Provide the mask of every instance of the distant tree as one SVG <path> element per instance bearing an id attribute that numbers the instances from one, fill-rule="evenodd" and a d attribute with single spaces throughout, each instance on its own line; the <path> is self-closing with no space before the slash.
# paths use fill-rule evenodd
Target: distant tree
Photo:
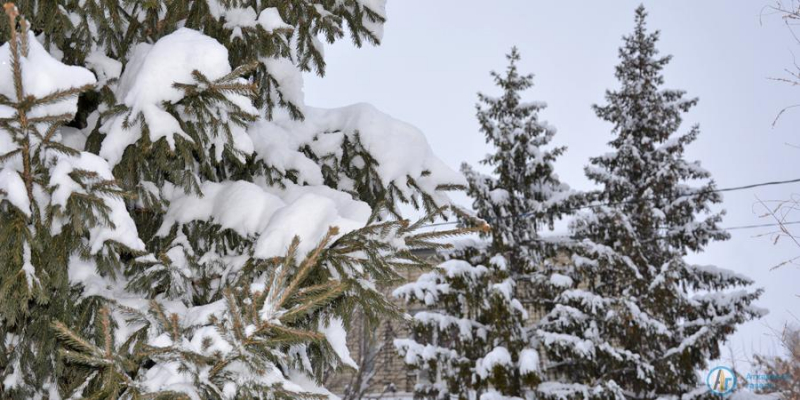
<path id="1" fill-rule="evenodd" d="M 538 114 L 547 106 L 541 102 L 524 102 L 520 94 L 533 86 L 532 75 L 523 75 L 518 72 L 519 52 L 514 48 L 508 56 L 509 64 L 504 74 L 492 73 L 496 84 L 503 92 L 498 98 L 480 93 L 476 112 L 481 131 L 494 150 L 481 161 L 492 170 L 492 175 L 483 175 L 464 163 L 462 170 L 469 183 L 468 191 L 478 218 L 487 221 L 491 229 L 482 235 L 489 243 L 469 245 L 449 255 L 450 259 L 412 283 L 397 288 L 395 295 L 407 301 L 425 306 L 425 310 L 416 313 L 412 322 L 413 337 L 395 340 L 395 345 L 410 368 L 418 374 L 416 398 L 515 399 L 529 396 L 541 379 L 537 346 L 528 329 L 528 313 L 518 298 L 519 288 L 538 272 L 543 260 L 555 254 L 555 249 L 539 236 L 567 211 L 571 190 L 555 175 L 553 163 L 565 148 L 548 146 L 556 132 L 555 128 L 540 119 Z"/>
<path id="2" fill-rule="evenodd" d="M 730 237 L 719 225 L 723 214 L 711 211 L 721 200 L 709 173 L 697 162 L 684 159 L 685 148 L 699 136 L 697 125 L 680 134 L 682 115 L 698 102 L 679 90 L 663 89 L 662 70 L 671 58 L 657 55 L 658 32 L 649 33 L 646 28 L 646 11 L 642 5 L 636 10 L 634 33 L 624 37 L 615 74 L 621 88 L 606 93 L 607 104 L 594 107 L 598 117 L 612 125 L 614 137 L 608 153 L 591 159 L 585 175 L 601 187 L 590 195 L 593 201 L 590 211 L 580 214 L 572 223 L 572 234 L 580 243 L 572 257 L 572 263 L 556 281 L 561 287 L 546 316 L 539 323 L 537 334 L 546 350 L 549 379 L 538 386 L 540 397 L 553 399 L 664 398 L 694 397 L 704 393 L 704 384 L 698 375 L 708 360 L 720 357 L 720 345 L 742 323 L 765 313 L 752 305 L 763 291 L 746 289 L 751 279 L 713 266 L 692 265 L 685 260 L 688 252 L 701 252 L 708 243 Z M 705 182 L 695 187 L 689 182 Z"/>

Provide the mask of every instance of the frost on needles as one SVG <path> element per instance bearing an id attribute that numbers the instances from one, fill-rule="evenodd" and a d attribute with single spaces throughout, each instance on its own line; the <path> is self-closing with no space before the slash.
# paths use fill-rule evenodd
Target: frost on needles
<path id="1" fill-rule="evenodd" d="M 370 322 L 397 311 L 375 288 L 398 277 L 397 269 L 424 263 L 411 253 L 413 248 L 442 247 L 431 241 L 452 231 L 433 235 L 416 232 L 422 222 L 444 213 L 449 201 L 444 191 L 464 185 L 464 179 L 435 157 L 420 131 L 364 104 L 329 110 L 305 106 L 302 94 L 302 71 L 324 72 L 321 37 L 333 42 L 348 33 L 357 45 L 380 42 L 385 14 L 384 1 L 360 0 L 313 3 L 300 0 L 234 5 L 213 1 L 177 1 L 169 4 L 139 1 L 21 4 L 22 19 L 14 6 L 8 6 L 10 40 L 0 48 L 0 233 L 4 244 L 0 261 L 0 398 L 115 398 L 214 399 L 321 398 L 329 392 L 319 383 L 335 369 L 356 367 L 344 345 L 351 315 L 359 308 Z M 430 215 L 416 224 L 401 219 L 398 204 L 410 203 Z"/>

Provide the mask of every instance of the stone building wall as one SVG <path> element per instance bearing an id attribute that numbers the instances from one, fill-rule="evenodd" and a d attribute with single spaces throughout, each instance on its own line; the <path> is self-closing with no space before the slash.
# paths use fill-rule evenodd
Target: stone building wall
<path id="1" fill-rule="evenodd" d="M 375 358 L 375 375 L 370 381 L 367 399 L 378 399 L 387 400 L 412 399 L 416 375 L 407 371 L 402 359 L 395 350 L 393 344 L 394 338 L 408 337 L 409 331 L 407 323 L 403 320 L 387 319 L 381 322 L 374 337 L 377 339 L 377 345 L 381 346 L 380 350 Z M 361 320 L 354 321 L 347 339 L 348 346 L 352 357 L 358 363 L 361 359 L 361 348 L 365 345 L 364 340 L 365 335 Z M 408 309 L 404 303 L 393 298 L 390 293 L 397 287 L 408 282 L 415 281 L 425 271 L 418 269 L 409 269 L 403 272 L 404 281 L 383 290 L 384 294 L 405 312 L 412 315 L 418 310 L 414 309 Z M 352 383 L 355 374 L 351 372 L 342 372 L 333 377 L 326 385 L 334 393 L 341 395 L 347 385 Z"/>

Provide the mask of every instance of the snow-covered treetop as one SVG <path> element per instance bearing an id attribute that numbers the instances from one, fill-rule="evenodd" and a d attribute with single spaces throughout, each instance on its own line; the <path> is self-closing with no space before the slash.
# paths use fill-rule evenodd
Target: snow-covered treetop
<path id="1" fill-rule="evenodd" d="M 659 36 L 659 31 L 646 32 L 646 11 L 642 6 L 636 9 L 636 26 L 633 34 L 623 37 L 624 43 L 619 52 L 620 61 L 615 74 L 620 83 L 620 89 L 606 92 L 607 105 L 593 106 L 599 117 L 613 124 L 614 139 L 608 143 L 613 151 L 591 159 L 586 171 L 587 177 L 606 187 L 599 200 L 607 202 L 622 203 L 619 207 L 639 216 L 632 224 L 649 224 L 651 229 L 663 230 L 667 237 L 676 237 L 672 244 L 682 243 L 680 251 L 688 249 L 697 250 L 712 240 L 724 239 L 728 237 L 717 225 L 722 215 L 711 211 L 711 205 L 721 201 L 721 196 L 713 190 L 716 186 L 709 173 L 696 161 L 684 160 L 684 149 L 698 137 L 699 127 L 694 125 L 685 133 L 679 133 L 684 113 L 697 103 L 697 98 L 686 99 L 683 90 L 663 89 L 664 79 L 662 71 L 670 60 L 670 56 L 659 57 L 656 46 Z M 647 210 L 633 210 L 645 202 L 649 204 Z M 704 220 L 696 222 L 694 216 L 705 214 Z M 692 187 L 690 182 L 703 182 L 700 187 Z"/>
<path id="2" fill-rule="evenodd" d="M 500 252 L 511 250 L 513 268 L 524 268 L 515 264 L 533 262 L 534 252 L 529 248 L 541 248 L 540 243 L 535 241 L 541 230 L 548 227 L 552 229 L 554 221 L 568 211 L 570 197 L 573 193 L 566 184 L 562 183 L 554 170 L 554 161 L 565 151 L 564 147 L 547 148 L 556 132 L 556 128 L 539 118 L 539 112 L 546 108 L 545 102 L 526 102 L 522 100 L 522 92 L 533 86 L 533 75 L 522 75 L 518 70 L 518 64 L 522 57 L 514 47 L 507 57 L 509 63 L 504 74 L 492 72 L 495 83 L 503 92 L 499 98 L 480 93 L 476 112 L 482 134 L 494 150 L 480 162 L 491 167 L 494 173 L 490 176 L 479 173 L 467 164 L 462 165 L 462 170 L 469 182 L 469 193 L 478 217 L 485 219 L 492 227 L 493 251 Z"/>

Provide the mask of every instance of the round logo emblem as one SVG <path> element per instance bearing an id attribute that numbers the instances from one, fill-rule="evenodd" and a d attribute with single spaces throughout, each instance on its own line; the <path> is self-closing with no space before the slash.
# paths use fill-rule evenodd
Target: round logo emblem
<path id="1" fill-rule="evenodd" d="M 720 395 L 730 394 L 735 388 L 737 383 L 737 378 L 733 371 L 730 368 L 719 366 L 712 369 L 708 374 L 706 380 L 707 385 L 712 393 Z"/>

